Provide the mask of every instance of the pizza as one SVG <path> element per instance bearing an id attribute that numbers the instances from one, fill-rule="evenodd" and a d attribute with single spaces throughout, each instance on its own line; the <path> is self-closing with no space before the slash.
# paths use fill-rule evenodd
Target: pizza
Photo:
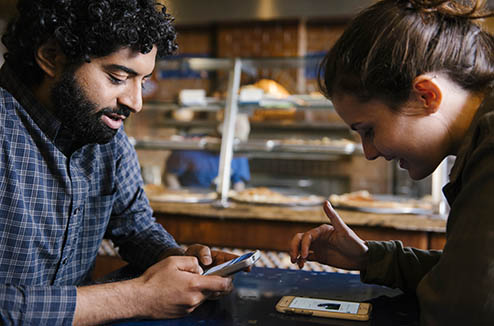
<path id="1" fill-rule="evenodd" d="M 194 192 L 187 189 L 179 189 L 175 190 L 164 187 L 160 185 L 151 184 L 147 184 L 143 187 L 146 194 L 151 201 L 164 202 L 194 203 L 203 202 L 209 202 L 213 201 L 217 198 L 217 194 L 214 192 L 206 192 L 204 193 Z"/>
<path id="2" fill-rule="evenodd" d="M 403 212 L 417 210 L 432 210 L 432 204 L 428 201 L 424 200 L 406 199 L 394 200 L 386 199 L 382 199 L 376 196 L 371 195 L 368 191 L 364 190 L 338 195 L 333 194 L 328 198 L 334 207 L 362 208 L 364 211 L 366 208 L 380 210 L 384 212 L 403 211 Z"/>
<path id="3" fill-rule="evenodd" d="M 291 206 L 310 206 L 322 204 L 324 202 L 324 198 L 320 196 L 310 195 L 299 196 L 291 195 L 286 195 L 266 187 L 257 187 L 253 188 L 249 188 L 239 192 L 233 192 L 230 196 L 232 200 L 239 202 L 254 204 L 276 205 Z"/>

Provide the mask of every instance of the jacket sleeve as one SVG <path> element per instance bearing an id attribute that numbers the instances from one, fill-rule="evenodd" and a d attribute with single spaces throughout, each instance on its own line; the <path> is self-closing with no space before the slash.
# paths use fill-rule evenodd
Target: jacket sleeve
<path id="1" fill-rule="evenodd" d="M 427 272 L 428 273 L 437 262 L 441 256 L 441 251 L 433 250 L 429 251 L 406 247 L 399 241 L 388 241 L 384 242 L 372 241 L 368 241 L 367 244 L 369 248 L 369 262 L 365 271 L 361 273 L 362 282 L 378 284 L 400 289 L 406 292 L 415 292 L 418 284 Z"/>

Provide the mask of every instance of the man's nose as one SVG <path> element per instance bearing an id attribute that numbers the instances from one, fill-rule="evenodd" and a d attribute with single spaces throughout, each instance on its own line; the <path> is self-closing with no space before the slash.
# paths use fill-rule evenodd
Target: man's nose
<path id="1" fill-rule="evenodd" d="M 126 106 L 134 112 L 136 113 L 142 111 L 142 87 L 140 83 L 136 82 L 137 83 L 131 83 L 120 96 L 119 99 L 120 104 L 122 104 Z"/>
<path id="2" fill-rule="evenodd" d="M 367 160 L 374 160 L 380 156 L 380 154 L 372 142 L 368 141 L 363 141 L 362 143 L 365 156 Z"/>

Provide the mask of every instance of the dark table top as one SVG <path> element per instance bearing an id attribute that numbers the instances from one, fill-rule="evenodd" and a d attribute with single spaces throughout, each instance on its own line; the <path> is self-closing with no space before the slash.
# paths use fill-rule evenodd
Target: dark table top
<path id="1" fill-rule="evenodd" d="M 235 290 L 229 295 L 214 301 L 207 301 L 187 317 L 178 319 L 145 321 L 128 321 L 112 324 L 122 326 L 138 325 L 143 326 L 150 326 L 165 325 L 170 326 L 205 325 L 238 326 L 267 325 L 271 326 L 308 325 L 363 325 L 395 326 L 418 325 L 418 309 L 415 297 L 402 294 L 400 290 L 394 290 L 383 286 L 363 284 L 358 275 L 348 274 L 265 268 L 254 268 L 250 273 L 243 272 L 236 274 L 234 280 Z M 351 301 L 370 302 L 374 307 L 369 321 L 355 321 L 296 315 L 289 315 L 280 313 L 275 310 L 275 305 L 283 295 L 293 295 Z"/>

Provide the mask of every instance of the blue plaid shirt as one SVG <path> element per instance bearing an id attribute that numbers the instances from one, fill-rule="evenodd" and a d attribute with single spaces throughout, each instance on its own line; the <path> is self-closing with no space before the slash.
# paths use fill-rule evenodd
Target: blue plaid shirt
<path id="1" fill-rule="evenodd" d="M 0 325 L 71 325 L 76 303 L 76 287 L 88 280 L 100 243 L 104 237 L 111 239 L 119 248 L 119 252 L 124 259 L 145 268 L 156 262 L 163 250 L 177 246 L 175 240 L 154 220 L 148 200 L 143 191 L 137 155 L 124 132 L 121 128 L 112 141 L 104 145 L 91 144 L 75 148 L 70 131 L 63 127 L 58 120 L 37 102 L 31 93 L 5 64 L 0 71 Z"/>

